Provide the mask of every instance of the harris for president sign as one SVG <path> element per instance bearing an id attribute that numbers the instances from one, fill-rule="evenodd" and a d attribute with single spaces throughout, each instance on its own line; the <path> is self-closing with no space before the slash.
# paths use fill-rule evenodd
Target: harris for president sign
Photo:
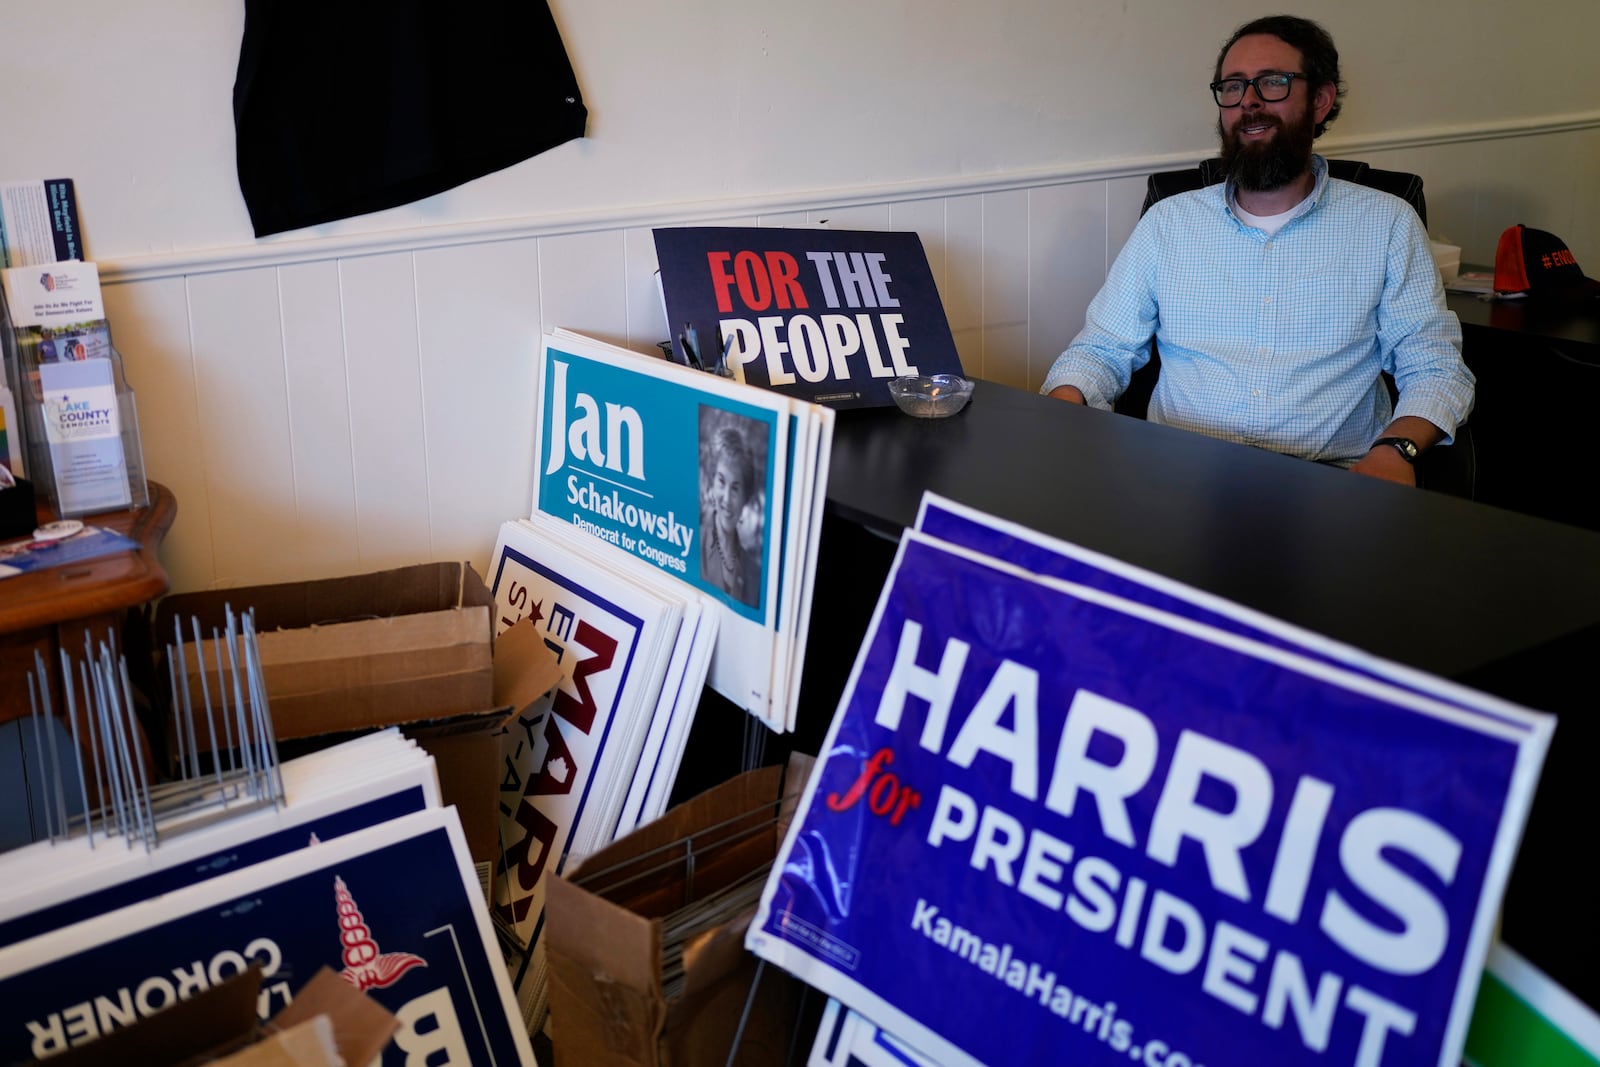
<path id="1" fill-rule="evenodd" d="M 1550 718 L 1400 671 L 1350 669 L 1337 647 L 1311 647 L 1293 631 L 1275 642 L 1033 571 L 913 531 L 906 536 L 746 944 L 796 974 L 945 1066 L 1004 1063 L 1455 1065 L 1495 917 L 1553 723 Z"/>

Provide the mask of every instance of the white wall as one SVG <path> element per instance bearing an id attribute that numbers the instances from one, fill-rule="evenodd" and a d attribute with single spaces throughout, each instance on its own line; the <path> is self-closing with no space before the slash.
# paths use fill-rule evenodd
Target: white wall
<path id="1" fill-rule="evenodd" d="M 650 211 L 743 197 L 835 198 L 840 191 L 998 177 L 1172 154 L 1188 159 L 1210 150 L 1214 117 L 1205 91 L 1217 45 L 1235 25 L 1266 10 L 1257 0 L 896 0 L 875 2 L 751 0 L 554 0 L 552 6 L 591 111 L 590 136 L 425 202 L 316 229 L 318 234 L 351 234 L 487 220 Z M 5 3 L 0 18 L 0 136 L 8 177 L 71 175 L 78 180 L 89 250 L 102 261 L 253 243 L 234 173 L 231 93 L 244 17 L 241 0 L 66 0 L 55 4 Z M 1504 0 L 1406 3 L 1348 0 L 1318 13 L 1342 47 L 1351 95 L 1335 134 L 1362 142 L 1600 110 L 1599 5 L 1590 0 L 1555 0 L 1525 10 Z"/>
<path id="2" fill-rule="evenodd" d="M 966 369 L 982 377 L 1032 388 L 1072 333 L 1136 217 L 1146 172 L 1211 154 L 1214 114 L 1204 89 L 1219 40 L 1259 9 L 1236 0 L 1183 4 L 1125 0 L 788 4 L 707 0 L 554 5 L 591 114 L 589 136 L 443 195 L 385 212 L 255 242 L 235 181 L 230 103 L 243 6 L 208 0 L 65 0 L 51 8 L 7 3 L 0 12 L 0 130 L 5 178 L 74 176 L 90 255 L 100 262 L 114 335 L 138 396 L 150 475 L 176 491 L 180 514 L 162 554 L 177 590 L 346 573 L 431 559 L 486 561 L 499 521 L 525 513 L 531 472 L 531 357 L 543 328 L 562 324 L 645 350 L 666 334 L 652 283 L 651 225 L 691 221 L 913 229 L 923 236 Z M 1600 270 L 1600 71 L 1585 54 L 1600 25 L 1594 0 L 1541 4 L 1538 19 L 1510 13 L 1502 0 L 1416 7 L 1353 0 L 1322 17 L 1342 46 L 1352 96 L 1322 150 L 1424 175 L 1433 230 L 1482 262 L 1503 226 L 1520 221 L 1562 234 L 1592 275 Z"/>

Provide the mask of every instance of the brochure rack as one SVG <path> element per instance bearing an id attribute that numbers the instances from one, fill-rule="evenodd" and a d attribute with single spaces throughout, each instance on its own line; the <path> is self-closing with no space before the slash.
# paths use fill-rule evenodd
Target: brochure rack
<path id="1" fill-rule="evenodd" d="M 41 356 L 40 336 L 35 329 L 15 327 L 4 294 L 0 290 L 0 344 L 3 348 L 5 380 L 13 397 L 21 432 L 23 466 L 47 506 L 60 517 L 74 517 L 149 505 L 149 496 L 134 394 L 126 379 L 120 352 L 107 343 L 104 355 L 86 359 L 49 360 Z M 81 404 L 98 405 L 101 414 L 94 427 L 84 426 L 71 408 Z"/>

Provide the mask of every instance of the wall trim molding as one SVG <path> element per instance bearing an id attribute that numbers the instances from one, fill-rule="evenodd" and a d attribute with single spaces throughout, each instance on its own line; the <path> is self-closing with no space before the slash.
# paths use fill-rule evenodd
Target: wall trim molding
<path id="1" fill-rule="evenodd" d="M 1179 152 L 974 176 L 701 202 L 677 202 L 556 215 L 515 217 L 479 222 L 392 230 L 156 254 L 98 262 L 102 284 L 116 284 L 434 248 L 664 225 L 687 225 L 729 218 L 1007 192 L 1042 187 L 1145 176 L 1153 171 L 1190 165 L 1214 150 L 1209 146 Z M 1600 128 L 1600 110 L 1562 115 L 1435 127 L 1367 137 L 1333 138 L 1319 145 L 1319 151 L 1332 155 L 1544 136 Z"/>

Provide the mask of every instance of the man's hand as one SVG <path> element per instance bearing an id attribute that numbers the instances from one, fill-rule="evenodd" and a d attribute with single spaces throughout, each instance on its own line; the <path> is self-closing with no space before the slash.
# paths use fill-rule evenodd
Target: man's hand
<path id="1" fill-rule="evenodd" d="M 1351 468 L 1354 472 L 1415 487 L 1417 483 L 1415 469 L 1393 445 L 1375 444 L 1366 455 Z M 1401 437 L 1411 440 L 1424 452 L 1444 437 L 1443 431 L 1426 420 L 1416 416 L 1402 416 L 1393 420 L 1382 432 L 1379 437 Z"/>
<path id="2" fill-rule="evenodd" d="M 1086 405 L 1086 399 L 1078 388 L 1070 385 L 1061 385 L 1051 391 L 1047 396 L 1081 405 Z"/>
<path id="3" fill-rule="evenodd" d="M 1416 486 L 1416 473 L 1414 467 L 1391 444 L 1376 445 L 1359 461 L 1350 469 L 1354 472 L 1412 487 Z"/>

